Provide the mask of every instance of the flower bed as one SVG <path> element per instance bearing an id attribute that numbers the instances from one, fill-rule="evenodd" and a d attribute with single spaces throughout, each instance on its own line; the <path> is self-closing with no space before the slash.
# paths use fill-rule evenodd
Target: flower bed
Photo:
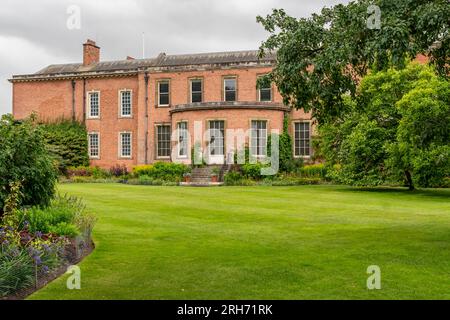
<path id="1" fill-rule="evenodd" d="M 77 198 L 59 196 L 52 200 L 51 205 L 46 208 L 32 207 L 28 209 L 16 209 L 4 216 L 1 221 L 0 234 L 0 298 L 22 298 L 26 296 L 64 272 L 67 265 L 77 263 L 80 259 L 91 251 L 93 247 L 91 236 L 92 229 L 95 223 L 95 217 L 85 212 L 85 207 Z"/>

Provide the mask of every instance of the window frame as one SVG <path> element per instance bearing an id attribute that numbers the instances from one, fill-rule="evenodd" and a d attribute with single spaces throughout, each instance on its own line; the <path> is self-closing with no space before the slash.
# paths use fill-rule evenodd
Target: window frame
<path id="1" fill-rule="evenodd" d="M 293 138 L 293 154 L 294 158 L 300 158 L 307 159 L 311 158 L 312 152 L 312 125 L 311 120 L 296 120 L 292 122 Z M 296 128 L 296 124 L 300 124 L 301 123 L 307 123 L 308 125 L 309 139 L 308 138 L 309 144 L 309 155 L 306 155 L 296 154 L 296 132 L 297 132 Z M 303 141 L 300 138 L 299 136 L 299 141 Z M 299 151 L 301 149 L 300 145 L 299 147 Z M 304 142 L 307 139 L 303 139 Z"/>
<path id="2" fill-rule="evenodd" d="M 157 80 L 157 84 L 156 88 L 157 92 L 157 99 L 156 103 L 157 107 L 170 107 L 171 101 L 171 94 L 170 96 L 171 88 L 171 84 L 170 79 L 159 79 L 161 80 Z M 167 94 L 168 98 L 168 103 L 166 104 L 161 104 L 160 97 L 161 99 L 160 85 L 164 83 L 167 83 L 168 85 L 168 92 L 162 94 Z"/>
<path id="3" fill-rule="evenodd" d="M 101 95 L 100 91 L 96 90 L 91 90 L 93 91 L 88 91 L 86 96 L 87 102 L 87 113 L 86 118 L 89 119 L 100 119 L 101 113 Z M 97 94 L 98 98 L 98 102 L 97 100 L 98 106 L 98 115 L 94 116 L 92 116 L 91 111 L 92 111 L 91 106 L 91 98 L 92 94 Z"/>
<path id="4" fill-rule="evenodd" d="M 190 103 L 203 103 L 204 101 L 204 79 L 199 77 L 194 77 L 196 78 L 190 78 L 189 81 L 189 99 Z M 195 91 L 195 93 L 200 93 L 201 95 L 201 101 L 199 102 L 193 102 L 193 93 L 192 86 L 193 82 L 195 82 L 197 81 L 201 82 L 201 91 Z"/>
<path id="5" fill-rule="evenodd" d="M 263 88 L 257 87 L 258 102 L 265 102 L 270 103 L 268 102 L 273 102 L 273 86 L 272 84 L 267 88 Z M 266 100 L 262 101 L 261 98 L 261 89 L 270 90 L 270 100 Z M 257 78 L 257 82 L 259 78 L 264 76 L 265 75 L 259 75 Z"/>
<path id="6" fill-rule="evenodd" d="M 160 124 L 155 124 L 155 137 L 156 141 L 155 142 L 155 158 L 158 159 L 164 159 L 168 160 L 171 159 L 172 150 L 171 147 L 172 142 L 171 129 L 172 131 L 171 124 L 169 123 L 158 123 Z M 160 156 L 159 153 L 159 137 L 158 128 L 160 127 L 169 127 L 169 155 L 165 156 Z"/>
<path id="7" fill-rule="evenodd" d="M 130 131 L 121 131 L 120 133 L 119 131 L 118 151 L 118 155 L 120 159 L 132 159 L 133 151 L 133 133 Z M 125 134 L 129 134 L 130 136 L 130 155 L 124 155 L 123 152 L 123 141 L 122 136 Z"/>
<path id="8" fill-rule="evenodd" d="M 188 158 L 189 142 L 188 125 L 188 121 L 182 121 L 184 120 L 177 122 L 177 157 L 181 159 L 186 159 Z M 185 138 L 186 139 L 184 142 L 186 147 L 185 150 L 186 154 L 185 155 L 181 155 L 180 152 L 180 145 L 181 147 L 180 138 L 180 127 L 179 129 L 180 124 L 185 124 L 186 126 L 186 128 L 184 129 L 186 133 Z"/>
<path id="9" fill-rule="evenodd" d="M 88 151 L 89 159 L 93 159 L 96 160 L 100 159 L 100 151 L 101 153 L 100 144 L 100 133 L 97 131 L 91 131 L 93 132 L 88 132 Z M 97 156 L 93 156 L 91 153 L 91 147 L 92 149 L 91 142 L 91 136 L 92 136 L 95 135 L 97 136 Z"/>
<path id="10" fill-rule="evenodd" d="M 205 141 L 207 142 L 207 148 L 208 156 L 226 156 L 226 145 L 227 141 L 226 139 L 227 123 L 226 119 L 220 118 L 212 118 L 210 119 L 206 119 L 206 127 L 209 132 L 212 132 L 208 130 L 219 130 L 221 129 L 213 128 L 211 127 L 211 123 L 222 123 L 223 125 L 222 139 L 221 144 L 219 144 L 223 153 L 224 154 L 216 154 L 212 155 L 211 152 L 211 136 L 209 133 L 209 141 Z"/>
<path id="11" fill-rule="evenodd" d="M 250 119 L 250 135 L 249 140 L 250 138 L 249 145 L 250 155 L 255 158 L 258 159 L 265 158 L 267 157 L 268 149 L 267 151 L 268 136 L 269 124 L 269 120 L 265 119 Z M 252 127 L 253 122 L 265 122 L 265 137 L 264 139 L 266 144 L 265 149 L 265 154 L 253 154 L 253 125 Z M 258 149 L 258 139 L 256 148 Z M 262 130 L 260 129 L 255 129 L 258 130 Z"/>
<path id="12" fill-rule="evenodd" d="M 222 80 L 222 93 L 223 91 L 222 97 L 223 95 L 222 100 L 225 102 L 237 102 L 238 100 L 238 77 L 235 75 L 227 75 L 229 76 L 224 76 Z M 225 82 L 226 84 L 226 80 L 234 80 L 235 82 L 235 89 L 234 91 L 235 95 L 235 99 L 230 101 L 226 100 L 226 95 L 227 91 L 225 87 L 226 87 Z M 229 90 L 228 92 L 230 92 Z"/>
<path id="13" fill-rule="evenodd" d="M 119 118 L 132 118 L 133 116 L 133 90 L 131 89 L 121 89 L 120 91 L 119 89 L 119 94 L 118 98 L 119 102 Z M 130 114 L 128 115 L 124 115 L 123 112 L 123 93 L 125 92 L 129 92 L 130 94 Z"/>

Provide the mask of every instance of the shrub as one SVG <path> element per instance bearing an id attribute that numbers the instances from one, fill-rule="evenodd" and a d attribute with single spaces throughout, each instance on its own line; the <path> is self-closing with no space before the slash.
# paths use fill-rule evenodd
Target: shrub
<path id="1" fill-rule="evenodd" d="M 84 212 L 85 208 L 83 204 L 78 199 L 74 197 L 59 196 L 54 199 L 49 207 L 45 208 L 33 207 L 29 209 L 22 210 L 18 212 L 19 230 L 26 230 L 33 234 L 39 233 L 46 234 L 52 233 L 61 236 L 65 236 L 72 238 L 81 233 L 85 233 L 90 234 L 95 220 L 92 216 L 88 215 Z"/>
<path id="2" fill-rule="evenodd" d="M 326 166 L 323 164 L 313 164 L 311 165 L 307 165 L 302 168 L 299 170 L 299 174 L 303 177 L 312 178 L 317 178 L 326 179 L 328 171 Z"/>
<path id="3" fill-rule="evenodd" d="M 190 167 L 183 164 L 172 163 L 168 162 L 158 162 L 151 165 L 136 166 L 133 170 L 133 176 L 138 178 L 141 176 L 146 176 L 153 180 L 160 180 L 165 181 L 178 182 L 182 180 L 184 174 L 190 172 Z"/>
<path id="4" fill-rule="evenodd" d="M 231 171 L 224 175 L 224 184 L 232 186 L 233 185 L 240 185 L 242 180 L 244 179 L 244 178 L 241 173 L 235 171 Z"/>
<path id="5" fill-rule="evenodd" d="M 87 166 L 89 165 L 87 133 L 86 127 L 81 123 L 75 121 L 63 119 L 54 123 L 48 123 L 42 124 L 43 131 L 43 135 L 52 155 L 57 161 L 60 173 L 65 174 L 68 167 Z"/>
<path id="6" fill-rule="evenodd" d="M 68 177 L 92 177 L 95 179 L 103 179 L 110 178 L 112 174 L 108 171 L 101 168 L 97 166 L 96 167 L 84 166 L 80 166 L 76 167 L 68 167 L 66 171 L 67 178 Z"/>
<path id="7" fill-rule="evenodd" d="M 37 125 L 34 115 L 27 119 L 22 121 L 15 121 L 11 115 L 4 115 L 0 121 L 0 214 L 3 209 L 4 202 L 10 191 L 10 187 L 12 183 L 21 182 L 21 205 L 34 205 L 47 206 L 55 193 L 55 186 L 57 179 L 57 170 L 50 155 L 43 137 L 42 128 Z"/>
<path id="8" fill-rule="evenodd" d="M 262 168 L 267 167 L 267 165 L 258 162 L 253 164 L 247 163 L 242 165 L 242 172 L 245 177 L 253 179 L 258 180 L 262 178 L 261 171 Z"/>
<path id="9" fill-rule="evenodd" d="M 120 165 L 118 164 L 110 168 L 110 173 L 111 175 L 116 177 L 120 177 L 128 175 L 128 171 L 127 167 L 124 164 Z"/>
<path id="10" fill-rule="evenodd" d="M 283 122 L 283 130 L 282 134 L 278 136 L 279 140 L 279 150 L 278 154 L 279 158 L 279 172 L 292 172 L 297 169 L 298 165 L 300 164 L 300 168 L 303 163 L 300 163 L 297 160 L 293 159 L 292 152 L 293 149 L 292 144 L 292 138 L 288 131 L 289 118 L 285 115 Z M 272 135 L 269 135 L 268 138 L 268 147 L 267 145 L 268 156 L 271 156 Z"/>
<path id="11" fill-rule="evenodd" d="M 49 229 L 49 233 L 55 234 L 59 236 L 65 236 L 71 238 L 75 238 L 78 234 L 79 236 L 80 232 L 77 227 L 73 224 L 72 224 L 65 222 L 61 222 L 54 225 L 49 226 L 48 231 Z"/>

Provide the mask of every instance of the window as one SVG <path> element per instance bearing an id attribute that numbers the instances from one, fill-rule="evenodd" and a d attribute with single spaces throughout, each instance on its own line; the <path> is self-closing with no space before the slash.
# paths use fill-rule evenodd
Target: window
<path id="1" fill-rule="evenodd" d="M 195 103 L 202 102 L 203 88 L 203 81 L 200 79 L 194 79 L 190 81 L 191 91 L 191 103 Z"/>
<path id="2" fill-rule="evenodd" d="M 88 95 L 88 117 L 91 118 L 99 118 L 100 114 L 100 101 L 99 92 L 89 92 Z"/>
<path id="3" fill-rule="evenodd" d="M 131 117 L 132 115 L 132 94 L 131 90 L 122 90 L 124 91 L 120 91 L 119 97 L 120 101 L 120 116 L 123 117 Z"/>
<path id="4" fill-rule="evenodd" d="M 306 157 L 310 156 L 310 122 L 298 122 L 294 124 L 294 156 L 302 157 Z"/>
<path id="5" fill-rule="evenodd" d="M 160 158 L 166 158 L 170 157 L 171 153 L 171 138 L 170 125 L 158 125 L 157 128 L 157 157 Z"/>
<path id="6" fill-rule="evenodd" d="M 264 102 L 268 102 L 272 101 L 272 89 L 270 83 L 267 85 L 263 85 L 259 87 L 259 101 Z"/>
<path id="7" fill-rule="evenodd" d="M 89 133 L 88 136 L 88 147 L 89 157 L 94 159 L 98 159 L 100 154 L 100 147 L 99 134 L 97 133 Z"/>
<path id="8" fill-rule="evenodd" d="M 120 157 L 123 158 L 131 158 L 132 154 L 132 134 L 129 132 L 123 132 L 121 133 L 120 134 L 120 147 L 119 145 L 120 153 Z"/>
<path id="9" fill-rule="evenodd" d="M 178 125 L 178 156 L 181 157 L 187 157 L 188 145 L 188 139 L 187 122 L 179 122 Z"/>
<path id="10" fill-rule="evenodd" d="M 224 155 L 224 134 L 225 136 L 224 128 L 225 124 L 224 121 L 218 120 L 214 120 L 216 121 L 210 121 L 209 124 L 209 134 L 210 138 L 209 145 L 209 154 L 213 156 L 215 155 L 222 156 Z"/>
<path id="11" fill-rule="evenodd" d="M 169 106 L 170 102 L 169 91 L 170 84 L 169 86 L 169 81 L 161 81 L 159 82 L 158 83 L 158 106 Z"/>
<path id="12" fill-rule="evenodd" d="M 237 92 L 236 87 L 236 78 L 225 78 L 224 81 L 224 100 L 227 101 L 236 101 Z"/>
<path id="13" fill-rule="evenodd" d="M 251 152 L 252 156 L 260 157 L 261 156 L 266 156 L 267 150 L 267 121 L 263 120 L 253 120 L 251 123 Z"/>

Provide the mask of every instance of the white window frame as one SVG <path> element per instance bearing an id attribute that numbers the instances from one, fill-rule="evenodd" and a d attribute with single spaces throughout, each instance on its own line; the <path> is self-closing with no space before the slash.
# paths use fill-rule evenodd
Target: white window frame
<path id="1" fill-rule="evenodd" d="M 250 144 L 249 142 L 250 150 L 250 154 L 252 157 L 259 158 L 266 158 L 267 156 L 267 152 L 268 134 L 268 127 L 269 121 L 265 119 L 251 119 L 250 122 Z M 261 121 L 266 123 L 265 133 L 266 149 L 265 147 L 266 153 L 266 154 L 253 154 L 253 130 L 252 123 L 255 121 L 261 122 Z"/>
<path id="2" fill-rule="evenodd" d="M 156 158 L 157 159 L 170 159 L 171 157 L 171 144 L 172 140 L 171 137 L 171 133 L 172 127 L 170 123 L 162 123 L 155 125 L 156 129 L 155 133 L 156 143 L 155 142 L 156 148 L 155 152 Z M 158 128 L 159 127 L 163 127 L 161 126 L 165 126 L 169 127 L 169 155 L 167 156 L 161 156 L 158 154 L 159 150 Z"/>
<path id="3" fill-rule="evenodd" d="M 88 91 L 87 94 L 86 98 L 87 100 L 87 118 L 90 119 L 99 119 L 101 114 L 101 95 L 100 91 L 99 91 L 91 90 L 93 91 Z M 98 115 L 94 116 L 91 115 L 91 95 L 94 94 L 95 92 L 98 96 Z"/>
<path id="4" fill-rule="evenodd" d="M 131 131 L 121 131 L 123 132 L 119 132 L 118 147 L 119 150 L 118 151 L 119 158 L 126 159 L 130 159 L 132 158 L 133 150 L 133 135 Z M 130 155 L 123 155 L 123 146 L 122 135 L 124 135 L 125 134 L 129 134 L 130 136 Z"/>
<path id="5" fill-rule="evenodd" d="M 88 150 L 89 158 L 92 159 L 100 159 L 100 151 L 101 153 L 100 144 L 100 133 L 95 131 L 91 132 L 88 132 Z M 98 145 L 97 150 L 98 148 L 98 152 L 97 156 L 92 156 L 91 151 L 91 136 L 93 135 L 97 135 Z"/>
<path id="6" fill-rule="evenodd" d="M 171 98 L 170 92 L 171 90 L 171 85 L 170 80 L 166 79 L 162 79 L 157 81 L 157 106 L 160 107 L 168 107 L 170 106 Z M 163 83 L 167 83 L 168 85 L 168 94 L 167 92 L 168 98 L 168 104 L 161 104 L 160 101 L 160 85 Z"/>
<path id="7" fill-rule="evenodd" d="M 133 114 L 133 91 L 130 89 L 121 89 L 118 94 L 119 106 L 119 117 L 122 118 L 132 118 Z M 125 92 L 129 92 L 130 94 L 130 114 L 128 115 L 124 115 L 123 112 L 123 93 Z"/>
<path id="8" fill-rule="evenodd" d="M 183 159 L 184 159 L 188 158 L 189 142 L 188 126 L 188 122 L 186 121 L 180 121 L 178 122 L 177 123 L 177 140 L 178 144 L 177 149 L 177 157 Z M 185 135 L 186 142 L 185 140 L 186 148 L 186 153 L 185 155 L 181 155 L 180 153 L 180 149 L 181 143 L 179 137 L 180 139 L 180 134 L 179 129 L 180 131 L 179 125 L 183 123 L 186 124 L 186 137 Z"/>
<path id="9" fill-rule="evenodd" d="M 297 120 L 293 122 L 292 131 L 293 129 L 293 152 L 294 158 L 300 158 L 307 159 L 311 158 L 312 150 L 311 151 L 312 143 L 312 128 L 311 121 L 307 120 Z M 309 128 L 309 155 L 297 155 L 296 152 L 296 130 L 295 126 L 299 123 L 307 123 Z"/>

